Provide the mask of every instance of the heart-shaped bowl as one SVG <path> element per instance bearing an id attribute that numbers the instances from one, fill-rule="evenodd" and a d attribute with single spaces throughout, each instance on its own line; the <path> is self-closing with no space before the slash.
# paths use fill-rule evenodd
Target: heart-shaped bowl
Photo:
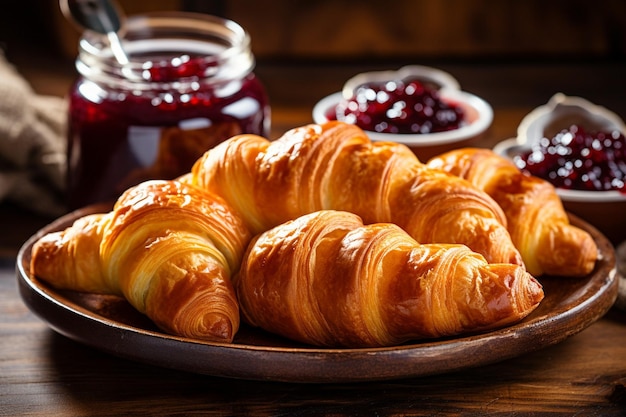
<path id="1" fill-rule="evenodd" d="M 577 124 L 590 131 L 601 131 L 618 130 L 626 133 L 626 126 L 619 116 L 605 107 L 595 104 L 582 97 L 568 96 L 562 93 L 555 93 L 546 104 L 536 108 L 523 118 L 518 127 L 516 141 L 521 144 L 528 143 L 532 146 L 537 141 L 547 136 L 552 137 L 564 128 Z"/>
<path id="2" fill-rule="evenodd" d="M 610 110 L 592 103 L 583 98 L 567 96 L 558 92 L 544 105 L 538 107 L 525 116 L 518 127 L 517 137 L 500 142 L 494 148 L 495 152 L 515 161 L 518 166 L 523 169 L 520 158 L 533 150 L 541 149 L 538 145 L 539 141 L 551 140 L 561 132 L 576 124 L 592 135 L 596 132 L 619 132 L 626 136 L 626 128 L 621 118 Z M 626 239 L 626 189 L 602 191 L 591 191 L 560 187 L 555 183 L 557 193 L 561 199 L 566 210 L 584 219 L 599 229 L 616 245 Z M 574 155 L 563 155 L 563 161 L 570 159 L 584 159 Z M 545 179 L 554 183 L 549 177 Z"/>
<path id="3" fill-rule="evenodd" d="M 313 108 L 313 119 L 315 123 L 321 124 L 331 120 L 343 120 L 336 110 L 343 101 L 351 98 L 358 87 L 367 84 L 381 84 L 389 81 L 418 80 L 424 84 L 436 90 L 441 101 L 447 104 L 460 107 L 464 114 L 463 123 L 456 129 L 430 133 L 384 133 L 363 129 L 373 141 L 389 141 L 401 143 L 407 146 L 424 162 L 433 157 L 449 150 L 475 145 L 482 139 L 493 122 L 493 109 L 486 101 L 477 96 L 462 90 L 457 80 L 450 74 L 435 68 L 414 65 L 404 67 L 394 71 L 380 71 L 360 73 L 349 79 L 344 85 L 342 91 L 327 96 L 320 100 Z"/>

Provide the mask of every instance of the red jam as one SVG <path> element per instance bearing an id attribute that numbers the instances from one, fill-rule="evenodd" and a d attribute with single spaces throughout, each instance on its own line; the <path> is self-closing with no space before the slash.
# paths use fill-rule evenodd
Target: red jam
<path id="1" fill-rule="evenodd" d="M 344 119 L 345 122 L 355 124 L 365 130 L 380 133 L 421 134 L 440 132 L 458 129 L 464 122 L 465 116 L 462 108 L 452 103 L 448 103 L 442 100 L 438 90 L 416 79 L 408 80 L 366 84 L 357 87 L 353 96 L 350 100 L 344 100 L 337 107 L 336 112 L 339 119 Z"/>
<path id="2" fill-rule="evenodd" d="M 582 127 L 578 125 L 574 125 L 561 131 L 552 138 L 543 138 L 529 151 L 514 158 L 516 165 L 521 169 L 533 175 L 549 181 L 558 188 L 589 191 L 600 191 L 617 190 L 626 193 L 626 139 L 623 133 L 618 131 L 604 132 L 588 132 Z"/>
<path id="3" fill-rule="evenodd" d="M 235 53 L 221 45 L 215 46 L 203 39 L 183 41 L 153 38 L 162 32 L 155 32 L 146 39 L 129 38 L 130 67 L 122 68 L 108 56 L 96 55 L 89 49 L 81 49 L 76 65 L 81 75 L 70 91 L 70 119 L 68 135 L 68 202 L 70 210 L 98 202 L 114 201 L 127 188 L 148 179 L 172 179 L 189 172 L 194 162 L 207 150 L 236 134 L 249 133 L 268 137 L 270 111 L 267 97 L 263 87 L 252 71 L 253 61 L 245 44 Z M 201 22 L 211 30 L 222 25 L 221 20 L 201 17 Z M 144 20 L 129 21 L 136 34 L 144 34 Z M 175 15 L 170 21 L 184 28 L 189 19 L 187 15 L 180 17 Z M 247 39 L 241 34 L 242 43 Z"/>
<path id="4" fill-rule="evenodd" d="M 70 111 L 73 116 L 70 124 L 69 135 L 68 159 L 70 163 L 68 186 L 70 208 L 76 208 L 92 203 L 112 200 L 129 187 L 142 181 L 153 178 L 171 179 L 188 172 L 195 161 L 207 150 L 230 137 L 243 132 L 267 136 L 266 117 L 267 98 L 262 87 L 254 75 L 250 74 L 241 83 L 234 94 L 224 97 L 216 96 L 212 88 L 206 88 L 187 94 L 176 94 L 153 91 L 134 95 L 129 91 L 110 92 L 100 100 L 93 100 L 88 94 L 87 90 L 94 88 L 92 83 L 83 79 L 77 82 L 70 95 Z"/>

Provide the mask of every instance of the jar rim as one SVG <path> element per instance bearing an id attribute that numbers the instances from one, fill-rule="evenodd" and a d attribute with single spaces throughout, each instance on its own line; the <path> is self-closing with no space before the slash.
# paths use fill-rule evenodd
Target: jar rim
<path id="1" fill-rule="evenodd" d="M 130 62 L 123 66 L 116 60 L 105 35 L 86 30 L 80 38 L 76 66 L 79 73 L 88 78 L 105 82 L 123 84 L 131 83 L 134 88 L 155 88 L 157 84 L 162 85 L 164 81 L 152 79 L 150 71 L 160 68 L 176 67 L 193 56 L 194 64 L 201 68 L 200 72 L 165 81 L 178 84 L 188 82 L 216 82 L 242 78 L 252 71 L 255 63 L 250 46 L 250 35 L 244 28 L 234 21 L 212 15 L 182 11 L 180 12 L 152 12 L 126 17 L 119 35 L 120 41 L 128 56 Z"/>

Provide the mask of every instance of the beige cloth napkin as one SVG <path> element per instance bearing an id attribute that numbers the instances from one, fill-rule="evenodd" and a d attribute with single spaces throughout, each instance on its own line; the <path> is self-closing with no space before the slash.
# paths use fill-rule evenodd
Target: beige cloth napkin
<path id="1" fill-rule="evenodd" d="M 57 216 L 65 212 L 62 196 L 65 188 L 65 176 L 66 144 L 65 135 L 67 112 L 67 101 L 58 97 L 37 95 L 28 83 L 6 59 L 0 51 L 0 202 L 9 201 L 37 213 L 52 216 Z"/>

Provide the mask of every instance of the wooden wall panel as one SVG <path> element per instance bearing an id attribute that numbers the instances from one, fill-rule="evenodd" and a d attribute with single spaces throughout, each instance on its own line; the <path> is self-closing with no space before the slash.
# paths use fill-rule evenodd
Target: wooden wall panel
<path id="1" fill-rule="evenodd" d="M 189 10 L 223 15 L 236 21 L 249 31 L 252 37 L 254 54 L 259 58 L 349 59 L 403 57 L 449 58 L 578 56 L 587 57 L 611 57 L 626 58 L 626 0 L 269 0 L 118 0 L 129 15 L 156 10 Z M 42 18 L 52 25 L 57 39 L 66 55 L 75 56 L 78 33 L 61 15 L 56 2 L 49 2 L 41 10 Z M 29 10 L 37 0 L 23 0 L 23 10 Z"/>
<path id="2" fill-rule="evenodd" d="M 233 0 L 224 2 L 226 15 L 244 26 L 252 35 L 255 54 L 262 56 L 345 58 L 381 56 L 480 56 L 549 55 L 553 54 L 603 56 L 626 54 L 626 3 L 622 0 L 429 0 L 322 0 L 316 1 L 294 0 L 279 0 L 268 2 L 253 0 Z"/>

